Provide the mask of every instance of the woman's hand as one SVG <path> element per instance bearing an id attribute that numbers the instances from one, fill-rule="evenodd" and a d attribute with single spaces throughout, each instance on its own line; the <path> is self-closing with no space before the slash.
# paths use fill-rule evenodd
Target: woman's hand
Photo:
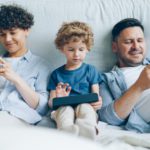
<path id="1" fill-rule="evenodd" d="M 0 76 L 2 76 L 8 80 L 14 83 L 17 79 L 18 77 L 18 76 L 12 68 L 10 63 L 6 62 L 5 60 L 1 59 L 0 62 L 1 65 L 0 70 Z"/>

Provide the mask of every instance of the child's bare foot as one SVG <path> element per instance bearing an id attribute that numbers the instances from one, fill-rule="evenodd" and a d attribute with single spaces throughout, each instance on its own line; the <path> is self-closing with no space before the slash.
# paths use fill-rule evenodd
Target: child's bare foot
<path id="1" fill-rule="evenodd" d="M 60 84 L 59 82 L 56 88 L 56 97 L 61 97 L 68 96 L 70 94 L 71 88 L 68 83 L 64 83 L 60 82 Z"/>

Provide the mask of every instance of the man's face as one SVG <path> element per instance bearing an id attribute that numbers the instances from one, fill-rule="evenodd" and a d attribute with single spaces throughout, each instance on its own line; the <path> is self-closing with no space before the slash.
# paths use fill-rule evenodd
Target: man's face
<path id="1" fill-rule="evenodd" d="M 112 46 L 113 52 L 117 54 L 118 58 L 118 60 L 120 67 L 126 67 L 137 66 L 142 63 L 143 60 L 145 56 L 146 51 L 146 47 L 145 43 L 144 34 L 141 28 L 139 27 L 130 27 L 125 29 L 120 33 L 115 42 L 113 42 Z"/>
<path id="2" fill-rule="evenodd" d="M 23 55 L 26 51 L 25 42 L 26 44 L 26 38 L 28 34 L 29 31 L 27 30 L 22 29 L 18 28 L 11 28 L 13 29 L 5 30 L 0 30 L 0 42 L 6 50 L 7 50 L 11 57 L 18 57 Z"/>

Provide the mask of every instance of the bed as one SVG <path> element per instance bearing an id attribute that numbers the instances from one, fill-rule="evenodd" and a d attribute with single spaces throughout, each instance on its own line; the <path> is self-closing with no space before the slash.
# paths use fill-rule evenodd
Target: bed
<path id="1" fill-rule="evenodd" d="M 9 4 L 16 3 L 23 6 L 27 9 L 34 14 L 35 19 L 35 23 L 31 30 L 31 32 L 27 43 L 30 50 L 39 55 L 45 59 L 49 62 L 49 68 L 51 72 L 57 67 L 64 63 L 64 59 L 58 50 L 54 47 L 54 41 L 57 30 L 59 29 L 63 22 L 79 20 L 87 23 L 93 28 L 95 42 L 93 47 L 91 51 L 87 57 L 86 62 L 91 64 L 95 66 L 99 71 L 108 71 L 112 66 L 115 63 L 116 59 L 111 50 L 111 30 L 114 24 L 124 18 L 130 17 L 134 17 L 140 20 L 144 26 L 145 30 L 145 34 L 147 41 L 150 41 L 150 0 L 36 0 L 38 1 L 32 0 L 0 0 L 0 4 Z M 47 148 L 52 149 L 50 148 L 57 149 L 59 148 L 64 149 L 90 149 L 94 150 L 98 149 L 109 150 L 117 149 L 124 150 L 141 150 L 150 149 L 150 134 L 141 134 L 123 130 L 121 128 L 112 126 L 102 122 L 99 122 L 99 127 L 101 131 L 100 135 L 96 141 L 90 141 L 86 139 L 75 137 L 61 133 L 60 133 L 54 129 L 49 127 L 49 122 L 47 117 L 43 117 L 40 127 L 19 128 L 15 127 L 4 127 L 0 129 L 0 150 L 8 150 L 12 149 L 14 150 L 35 149 L 37 150 Z M 147 48 L 150 49 L 150 42 L 147 43 Z M 148 51 L 146 56 L 150 56 L 150 52 Z M 1 50 L 0 53 L 2 53 L 2 47 L 0 47 Z"/>

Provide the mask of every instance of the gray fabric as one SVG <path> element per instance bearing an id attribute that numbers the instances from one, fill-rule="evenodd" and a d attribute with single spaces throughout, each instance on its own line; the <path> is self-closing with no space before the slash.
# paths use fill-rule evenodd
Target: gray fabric
<path id="1" fill-rule="evenodd" d="M 51 119 L 50 114 L 51 111 L 49 111 L 47 115 L 43 117 L 41 121 L 35 125 L 42 127 L 45 127 L 52 128 L 56 129 L 56 125 L 55 121 Z"/>

